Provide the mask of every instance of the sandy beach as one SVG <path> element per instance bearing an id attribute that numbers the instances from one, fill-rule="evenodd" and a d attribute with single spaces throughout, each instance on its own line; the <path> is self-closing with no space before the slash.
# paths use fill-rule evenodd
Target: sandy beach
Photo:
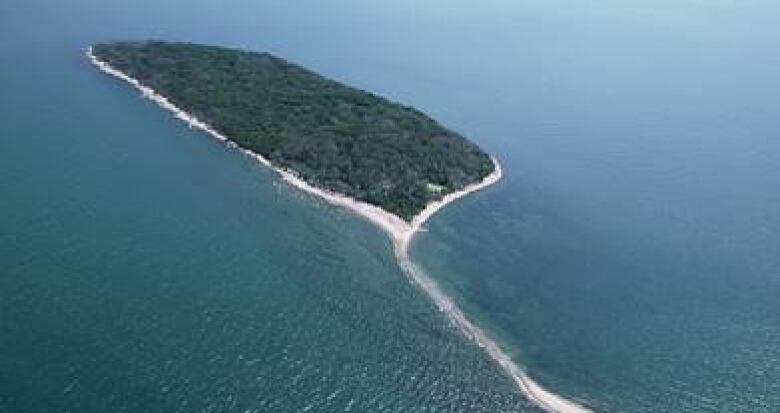
<path id="1" fill-rule="evenodd" d="M 276 167 L 269 160 L 246 148 L 240 148 L 241 151 L 277 173 L 290 185 L 321 198 L 334 205 L 346 208 L 386 231 L 392 240 L 396 256 L 400 266 L 408 276 L 432 298 L 441 311 L 445 313 L 457 328 L 483 348 L 514 381 L 520 391 L 530 400 L 542 408 L 550 412 L 571 413 L 591 412 L 592 411 L 545 389 L 535 382 L 501 349 L 499 345 L 469 320 L 455 304 L 422 269 L 411 261 L 408 254 L 409 246 L 413 238 L 428 220 L 444 207 L 460 198 L 494 184 L 502 178 L 502 169 L 497 159 L 491 158 L 495 166 L 494 171 L 480 182 L 469 185 L 458 191 L 446 195 L 439 200 L 431 202 L 409 222 L 378 207 L 341 194 L 315 187 L 300 179 L 295 172 Z M 127 82 L 140 91 L 143 97 L 152 100 L 164 109 L 173 113 L 177 118 L 223 142 L 235 145 L 232 141 L 203 122 L 179 108 L 162 95 L 97 58 L 89 47 L 85 53 L 90 61 L 102 71 Z"/>

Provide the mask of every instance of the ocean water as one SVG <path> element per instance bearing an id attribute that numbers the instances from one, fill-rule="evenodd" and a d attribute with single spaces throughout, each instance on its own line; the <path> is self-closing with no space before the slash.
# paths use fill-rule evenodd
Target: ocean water
<path id="1" fill-rule="evenodd" d="M 9 0 L 0 3 L 0 125 L 0 412 L 103 411 L 153 412 L 342 411 L 367 412 L 538 412 L 482 350 L 465 338 L 397 266 L 386 236 L 366 222 L 289 188 L 250 160 L 180 123 L 121 83 L 98 72 L 84 59 L 82 48 L 95 41 L 135 38 L 183 40 L 271 51 L 330 76 L 418 107 L 471 138 L 501 159 L 507 177 L 498 185 L 449 207 L 434 218 L 412 247 L 413 259 L 535 379 L 551 390 L 604 412 L 729 411 L 773 412 L 780 408 L 780 85 L 777 81 L 780 6 L 768 1 L 496 1 L 476 6 L 473 2 L 237 1 L 229 4 L 201 1 L 128 2 Z"/>

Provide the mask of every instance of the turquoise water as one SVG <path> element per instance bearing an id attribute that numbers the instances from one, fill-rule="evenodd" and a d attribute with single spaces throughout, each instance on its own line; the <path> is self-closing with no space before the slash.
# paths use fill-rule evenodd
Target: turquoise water
<path id="1" fill-rule="evenodd" d="M 536 411 L 481 350 L 462 337 L 397 267 L 385 235 L 361 220 L 291 189 L 246 158 L 187 128 L 122 84 L 94 70 L 79 49 L 97 40 L 156 37 L 272 51 L 333 77 L 422 108 L 500 157 L 507 175 L 499 185 L 443 210 L 413 246 L 413 257 L 543 385 L 603 411 L 776 411 L 780 403 L 780 174 L 778 52 L 780 7 L 770 2 L 520 2 L 498 1 L 479 6 L 466 2 L 267 2 L 239 1 L 226 5 L 204 1 L 107 4 L 88 0 L 69 2 L 11 0 L 0 3 L 0 77 L 3 81 L 0 124 L 0 412 L 101 411 L 371 411 Z"/>

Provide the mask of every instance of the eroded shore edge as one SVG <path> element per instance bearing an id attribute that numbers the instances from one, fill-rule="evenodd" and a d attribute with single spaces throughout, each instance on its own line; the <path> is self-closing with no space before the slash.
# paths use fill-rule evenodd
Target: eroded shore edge
<path id="1" fill-rule="evenodd" d="M 471 184 L 458 191 L 446 195 L 440 200 L 431 202 L 409 222 L 380 208 L 341 194 L 315 187 L 302 180 L 294 172 L 274 166 L 264 157 L 248 149 L 238 147 L 243 153 L 276 172 L 288 183 L 304 191 L 315 195 L 334 205 L 344 207 L 385 230 L 393 241 L 394 251 L 400 267 L 412 280 L 430 296 L 441 311 L 445 313 L 457 328 L 486 351 L 514 381 L 520 391 L 530 400 L 540 407 L 550 412 L 563 413 L 574 413 L 591 412 L 591 410 L 547 390 L 534 381 L 501 349 L 499 345 L 469 320 L 466 316 L 426 273 L 410 259 L 408 252 L 409 246 L 415 234 L 419 232 L 423 224 L 442 208 L 460 198 L 494 184 L 502 178 L 502 169 L 497 159 L 491 157 L 495 166 L 494 171 L 478 183 Z M 227 144 L 238 146 L 205 123 L 174 105 L 166 98 L 137 80 L 114 68 L 94 55 L 91 46 L 86 49 L 86 54 L 90 61 L 102 71 L 129 83 L 142 92 L 142 97 L 152 100 L 164 109 L 173 113 L 177 118 Z"/>

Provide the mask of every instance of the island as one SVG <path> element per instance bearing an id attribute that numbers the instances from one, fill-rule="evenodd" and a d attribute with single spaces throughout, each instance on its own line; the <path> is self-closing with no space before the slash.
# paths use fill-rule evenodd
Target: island
<path id="1" fill-rule="evenodd" d="M 546 390 L 529 377 L 500 346 L 466 316 L 455 303 L 422 268 L 413 263 L 408 252 L 410 242 L 425 221 L 450 202 L 495 183 L 503 177 L 500 164 L 473 143 L 417 110 L 376 95 L 344 85 L 270 54 L 185 43 L 144 41 L 102 43 L 89 47 L 85 53 L 99 69 L 132 85 L 148 98 L 189 124 L 242 151 L 277 172 L 290 184 L 334 204 L 348 208 L 387 231 L 391 237 L 399 266 L 435 303 L 458 329 L 482 348 L 514 382 L 520 391 L 543 410 L 566 413 L 590 413 L 589 409 Z"/>
<path id="2" fill-rule="evenodd" d="M 259 155 L 275 167 L 292 173 L 309 185 L 374 205 L 409 222 L 432 202 L 483 180 L 497 169 L 493 159 L 476 145 L 459 134 L 448 129 L 418 110 L 332 80 L 271 54 L 194 44 L 157 41 L 122 41 L 94 45 L 89 52 L 93 58 L 166 98 L 168 102 L 239 146 Z"/>

